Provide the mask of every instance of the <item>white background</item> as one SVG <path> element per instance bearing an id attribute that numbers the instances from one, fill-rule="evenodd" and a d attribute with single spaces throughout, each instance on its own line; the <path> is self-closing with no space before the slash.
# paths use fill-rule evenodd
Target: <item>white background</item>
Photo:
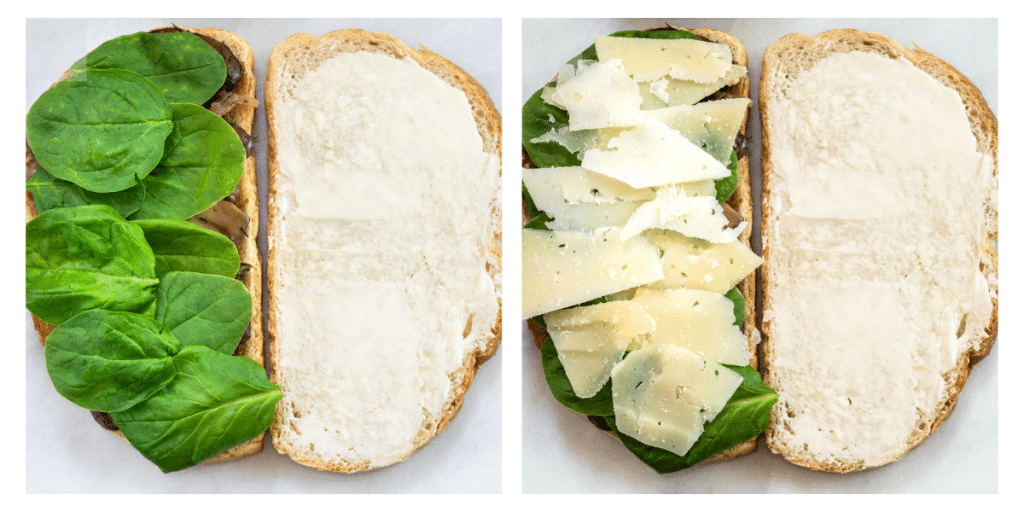
<path id="1" fill-rule="evenodd" d="M 339 475 L 302 466 L 277 453 L 266 435 L 264 452 L 238 461 L 194 467 L 166 476 L 127 443 L 95 425 L 89 413 L 56 394 L 46 373 L 42 347 L 26 312 L 26 491 L 31 492 L 78 492 L 101 493 L 132 492 L 244 493 L 333 492 L 495 493 L 501 491 L 501 350 L 481 367 L 465 398 L 461 412 L 435 440 L 414 454 L 408 461 L 369 473 Z M 262 106 L 257 110 L 255 134 L 258 142 L 256 156 L 261 209 L 259 236 L 261 250 L 265 256 L 266 196 L 266 120 L 262 103 L 267 64 L 273 45 L 295 33 L 306 32 L 318 35 L 344 28 L 358 28 L 392 34 L 416 49 L 421 44 L 465 69 L 487 90 L 500 110 L 501 102 L 501 20 L 222 20 L 165 18 L 137 20 L 27 20 L 28 62 L 26 108 L 70 65 L 100 43 L 120 35 L 172 24 L 190 27 L 216 27 L 232 31 L 248 41 L 253 48 L 258 97 Z"/>
<path id="2" fill-rule="evenodd" d="M 791 464 L 770 452 L 761 441 L 757 453 L 731 461 L 702 465 L 670 475 L 659 475 L 634 457 L 625 447 L 552 398 L 543 376 L 539 353 L 527 331 L 523 337 L 523 491 L 527 493 L 574 492 L 600 493 L 661 492 L 743 493 L 768 492 L 843 492 L 847 493 L 920 492 L 988 493 L 997 491 L 997 385 L 998 339 L 990 355 L 975 367 L 954 412 L 937 433 L 899 462 L 864 472 L 842 475 L 811 471 Z M 731 33 L 746 46 L 753 104 L 748 127 L 756 220 L 760 218 L 761 134 L 757 94 L 764 48 L 787 33 L 801 32 L 813 35 L 833 28 L 853 28 L 886 34 L 907 47 L 914 43 L 952 64 L 976 84 L 998 118 L 996 71 L 997 43 L 996 20 L 782 20 L 660 19 L 622 20 L 523 20 L 523 44 L 522 103 L 556 74 L 559 66 L 594 42 L 594 37 L 622 30 L 655 27 L 667 23 L 683 28 L 710 27 Z M 754 223 L 755 250 L 759 252 L 759 222 Z M 970 44 L 965 44 L 964 34 L 970 34 Z"/>

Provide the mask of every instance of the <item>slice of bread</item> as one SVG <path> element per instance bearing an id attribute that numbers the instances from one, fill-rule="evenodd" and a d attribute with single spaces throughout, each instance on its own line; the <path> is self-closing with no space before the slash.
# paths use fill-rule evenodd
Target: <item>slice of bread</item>
<path id="1" fill-rule="evenodd" d="M 272 433 L 275 448 L 299 463 L 323 470 L 349 472 L 370 470 L 404 460 L 443 430 L 456 414 L 479 366 L 497 350 L 501 329 L 500 300 L 500 116 L 480 84 L 457 66 L 426 49 L 414 50 L 392 36 L 357 30 L 340 30 L 323 35 L 296 34 L 276 45 L 270 57 L 265 96 L 269 133 L 268 269 L 271 380 L 282 387 L 284 396 L 277 408 Z"/>
<path id="2" fill-rule="evenodd" d="M 240 230 L 241 236 L 229 236 L 235 244 L 245 271 L 240 279 L 252 297 L 252 314 L 247 335 L 235 351 L 235 355 L 243 355 L 264 365 L 264 352 L 262 314 L 262 270 L 261 257 L 257 243 L 257 222 L 259 218 L 255 156 L 248 156 L 245 161 L 246 167 L 238 188 L 227 200 L 249 218 L 249 224 Z M 226 44 L 241 64 L 243 73 L 233 92 L 244 97 L 256 98 L 256 78 L 253 68 L 254 59 L 252 50 L 247 41 L 232 32 L 216 28 L 194 28 L 178 27 L 183 30 L 208 36 Z M 261 452 L 263 448 L 263 434 L 255 438 L 236 446 L 204 462 L 211 463 L 237 459 Z M 228 121 L 252 134 L 254 127 L 256 104 L 240 104 L 225 116 Z M 46 323 L 32 315 L 33 324 L 40 337 L 40 342 L 45 345 L 46 338 L 55 326 Z M 38 214 L 31 194 L 26 190 L 26 223 Z M 27 150 L 26 161 L 27 178 L 31 177 L 37 166 L 31 152 Z M 68 69 L 55 84 L 71 75 Z M 208 217 L 207 211 L 196 217 Z M 114 432 L 120 437 L 125 438 L 120 432 Z"/>
<path id="3" fill-rule="evenodd" d="M 746 304 L 744 321 L 742 327 L 743 332 L 747 338 L 750 355 L 750 366 L 758 368 L 757 346 L 760 341 L 760 335 L 757 329 L 755 298 L 756 289 L 755 274 L 751 274 L 737 286 L 744 298 Z M 751 189 L 749 157 L 745 150 L 738 153 L 738 174 L 739 180 L 737 188 L 727 204 L 742 215 L 743 219 L 753 219 L 753 204 Z M 734 64 L 744 66 L 748 64 L 745 46 L 730 34 L 716 29 L 706 28 L 695 29 L 684 29 L 709 41 L 728 45 L 732 52 Z M 722 452 L 709 460 L 714 461 L 727 460 L 755 452 L 757 448 L 757 439 L 753 438 Z M 745 76 L 735 84 L 724 89 L 720 97 L 715 95 L 715 99 L 739 98 L 749 98 L 750 84 L 749 76 Z M 539 350 L 548 335 L 547 331 L 538 323 L 528 319 L 527 325 L 533 336 L 535 344 Z M 738 239 L 749 246 L 751 237 L 751 224 L 739 235 Z M 523 147 L 522 158 L 524 168 L 533 168 L 534 165 Z M 749 117 L 749 110 L 740 129 L 739 139 L 745 138 L 747 121 Z M 524 223 L 528 220 L 524 204 L 522 212 Z M 653 30 L 676 29 L 676 27 L 649 28 Z"/>
<path id="4" fill-rule="evenodd" d="M 766 436 L 768 447 L 794 464 L 831 472 L 859 471 L 896 461 L 936 431 L 952 411 L 972 367 L 991 350 L 997 331 L 996 178 L 998 171 L 998 131 L 996 119 L 976 87 L 953 67 L 919 48 L 908 49 L 886 36 L 852 30 L 835 30 L 816 35 L 790 34 L 774 42 L 765 52 L 759 93 L 763 132 L 762 269 L 765 382 L 780 393 Z"/>

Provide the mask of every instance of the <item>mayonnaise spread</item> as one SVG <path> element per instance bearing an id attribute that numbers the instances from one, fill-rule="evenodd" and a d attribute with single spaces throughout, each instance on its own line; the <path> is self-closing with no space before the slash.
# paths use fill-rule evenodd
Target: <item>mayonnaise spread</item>
<path id="1" fill-rule="evenodd" d="M 277 310 L 278 381 L 285 383 L 282 406 L 290 415 L 291 427 L 315 444 L 317 452 L 347 459 L 384 461 L 408 452 L 412 440 L 434 424 L 457 384 L 448 377 L 462 367 L 466 353 L 482 348 L 498 315 L 496 284 L 485 268 L 496 220 L 498 159 L 486 153 L 466 95 L 409 59 L 397 59 L 374 53 L 360 52 L 335 55 L 288 86 L 275 108 L 280 170 L 275 198 L 282 219 L 269 244 L 277 251 L 278 275 L 273 292 Z"/>
<path id="2" fill-rule="evenodd" d="M 988 324 L 992 307 L 987 284 L 979 269 L 980 249 L 986 242 L 985 207 L 994 185 L 992 158 L 979 152 L 960 95 L 906 61 L 857 52 L 827 56 L 795 79 L 775 106 L 772 148 L 777 179 L 773 184 L 771 207 L 779 217 L 765 236 L 771 238 L 771 292 L 764 319 L 771 322 L 775 373 L 797 372 L 802 380 L 778 390 L 785 426 L 778 434 L 800 440 L 812 452 L 869 458 L 904 451 L 906 440 L 918 426 L 918 418 L 934 415 L 958 357 Z"/>

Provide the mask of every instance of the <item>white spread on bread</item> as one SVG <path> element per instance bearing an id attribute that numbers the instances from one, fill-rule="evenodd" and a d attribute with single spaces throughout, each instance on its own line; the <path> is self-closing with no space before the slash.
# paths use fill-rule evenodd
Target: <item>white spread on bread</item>
<path id="1" fill-rule="evenodd" d="M 498 297 L 485 265 L 494 230 L 491 207 L 497 201 L 499 160 L 486 152 L 466 95 L 411 60 L 360 51 L 333 55 L 297 80 L 283 75 L 275 108 L 279 170 L 275 200 L 282 221 L 268 241 L 278 252 L 275 303 L 279 311 L 276 336 L 279 356 L 274 369 L 286 395 L 282 401 L 290 424 L 280 436 L 292 436 L 333 467 L 341 461 L 377 467 L 404 459 L 443 418 L 466 354 L 483 350 L 498 315 Z"/>
<path id="2" fill-rule="evenodd" d="M 861 52 L 829 54 L 786 84 L 785 97 L 772 103 L 772 149 L 775 176 L 770 207 L 777 219 L 771 232 L 771 298 L 764 315 L 773 343 L 773 373 L 800 375 L 779 388 L 783 427 L 774 434 L 825 458 L 862 461 L 868 467 L 899 458 L 922 417 L 934 416 L 959 354 L 984 339 L 992 310 L 986 279 L 979 269 L 981 249 L 988 243 L 984 206 L 994 187 L 992 158 L 979 152 L 960 96 L 903 58 L 893 59 Z"/>

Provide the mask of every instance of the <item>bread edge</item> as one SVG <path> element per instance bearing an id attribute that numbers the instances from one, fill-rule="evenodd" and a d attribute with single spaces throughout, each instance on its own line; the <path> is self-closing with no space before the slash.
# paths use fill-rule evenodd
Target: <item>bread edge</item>
<path id="1" fill-rule="evenodd" d="M 739 238 L 750 248 L 753 222 L 753 204 L 750 171 L 749 153 L 738 158 L 738 173 L 739 181 L 736 192 L 726 203 L 740 213 L 748 223 Z M 757 369 L 759 360 L 757 350 L 761 337 L 757 330 L 758 322 L 756 307 L 756 276 L 753 272 L 738 285 L 745 301 L 745 312 L 743 326 L 743 332 L 747 339 L 751 366 Z M 747 67 L 748 61 L 745 46 L 731 34 L 720 30 L 709 28 L 700 28 L 688 29 L 666 25 L 666 27 L 653 27 L 645 30 L 665 30 L 666 28 L 684 30 L 705 38 L 709 41 L 728 45 L 733 53 L 733 63 Z M 703 462 L 715 462 L 733 459 L 754 453 L 758 446 L 758 436 L 725 450 Z M 736 84 L 728 88 L 728 98 L 750 98 L 750 78 L 749 72 Z M 549 334 L 542 326 L 532 320 L 527 320 L 527 327 L 533 337 L 534 344 L 539 350 Z M 738 136 L 746 137 L 747 127 L 750 117 L 751 107 L 747 108 Z M 522 153 L 523 163 L 532 165 L 524 147 Z M 524 203 L 522 211 L 523 224 L 528 220 Z M 609 435 L 619 440 L 613 431 L 604 431 Z"/>
<path id="2" fill-rule="evenodd" d="M 268 302 L 267 335 L 270 358 L 270 379 L 277 384 L 278 378 L 274 362 L 279 356 L 279 340 L 275 332 L 279 314 L 274 298 L 277 288 L 277 247 L 274 239 L 280 220 L 276 200 L 278 189 L 277 175 L 280 171 L 277 155 L 277 135 L 275 127 L 278 73 L 285 55 L 304 46 L 329 44 L 331 40 L 355 37 L 375 42 L 379 52 L 395 58 L 409 57 L 436 76 L 465 94 L 477 119 L 477 129 L 484 141 L 484 151 L 496 155 L 500 164 L 501 148 L 501 117 L 487 93 L 474 78 L 453 63 L 422 46 L 420 50 L 413 49 L 392 35 L 356 29 L 343 29 L 330 32 L 321 36 L 305 33 L 294 34 L 275 45 L 269 59 L 264 98 L 268 127 L 268 214 L 267 231 L 268 249 L 267 262 Z M 279 443 L 282 419 L 279 408 L 275 408 L 275 420 L 270 430 L 275 449 L 300 464 L 320 470 L 347 473 L 363 472 L 388 466 L 405 460 L 432 440 L 446 428 L 461 408 L 465 394 L 474 379 L 477 369 L 496 352 L 501 340 L 502 310 L 500 279 L 495 284 L 498 295 L 498 313 L 489 338 L 483 350 L 466 353 L 460 369 L 448 376 L 463 375 L 460 384 L 451 390 L 440 419 L 431 431 L 422 434 L 414 440 L 409 451 L 392 459 L 377 463 L 372 461 L 332 462 L 290 451 Z M 493 279 L 501 274 L 501 206 L 491 215 L 497 221 L 488 254 L 488 272 Z"/>
<path id="3" fill-rule="evenodd" d="M 252 316 L 250 320 L 250 338 L 243 346 L 242 353 L 264 366 L 264 343 L 262 319 L 262 270 L 261 257 L 257 243 L 257 230 L 252 230 L 246 237 L 240 249 L 241 260 L 253 266 L 248 275 L 242 280 L 252 299 Z M 192 28 L 176 26 L 184 30 L 209 36 L 227 44 L 238 59 L 245 72 L 235 90 L 255 99 L 256 79 L 253 67 L 254 59 L 251 47 L 247 41 L 233 32 L 217 28 Z M 258 225 L 259 214 L 255 154 L 245 159 L 246 166 L 239 188 L 237 206 L 247 213 L 251 226 Z M 201 464 L 210 464 L 238 459 L 259 453 L 263 448 L 264 431 L 254 438 L 242 443 L 206 460 Z M 229 114 L 233 122 L 253 133 L 256 107 L 241 106 Z M 40 336 L 40 342 L 45 348 L 45 340 L 56 327 L 32 315 L 33 326 Z M 38 215 L 32 195 L 26 189 L 26 223 Z M 51 87 L 67 78 L 71 74 L 68 69 Z M 128 442 L 119 430 L 113 434 Z"/>
<path id="4" fill-rule="evenodd" d="M 770 278 L 772 239 L 765 233 L 771 233 L 774 220 L 770 203 L 774 182 L 774 166 L 771 159 L 771 124 L 768 115 L 769 103 L 774 100 L 769 92 L 775 83 L 773 70 L 782 65 L 782 52 L 793 46 L 811 44 L 847 44 L 845 51 L 861 50 L 893 58 L 903 57 L 943 84 L 956 90 L 967 107 L 976 107 L 983 117 L 979 132 L 972 127 L 980 150 L 991 155 L 994 161 L 994 174 L 998 177 L 998 122 L 977 87 L 954 67 L 918 47 L 910 50 L 886 35 L 850 29 L 835 29 L 813 36 L 800 33 L 788 34 L 769 45 L 764 53 L 759 94 L 759 106 L 762 123 L 762 255 L 764 262 L 760 270 L 759 288 L 763 297 L 763 305 L 758 317 L 763 339 L 764 376 L 766 385 L 772 386 L 771 359 L 772 351 L 771 330 L 760 317 L 770 304 Z M 868 466 L 863 463 L 837 464 L 824 463 L 811 457 L 800 457 L 786 450 L 775 441 L 774 432 L 778 424 L 776 408 L 772 409 L 770 425 L 765 432 L 766 445 L 772 452 L 782 456 L 791 463 L 814 470 L 843 473 L 867 470 L 897 461 L 922 443 L 941 426 L 951 413 L 973 367 L 990 352 L 998 331 L 998 281 L 991 289 L 995 296 L 992 300 L 993 309 L 986 338 L 981 341 L 979 351 L 969 350 L 960 354 L 957 365 L 958 380 L 944 391 L 945 402 L 931 423 L 927 435 L 910 438 L 906 450 L 882 464 Z M 998 236 L 998 213 L 992 210 L 992 219 L 988 224 L 990 246 L 982 248 L 982 263 L 986 277 L 997 276 L 998 257 L 993 245 Z M 988 141 L 989 147 L 985 148 L 982 141 Z"/>

